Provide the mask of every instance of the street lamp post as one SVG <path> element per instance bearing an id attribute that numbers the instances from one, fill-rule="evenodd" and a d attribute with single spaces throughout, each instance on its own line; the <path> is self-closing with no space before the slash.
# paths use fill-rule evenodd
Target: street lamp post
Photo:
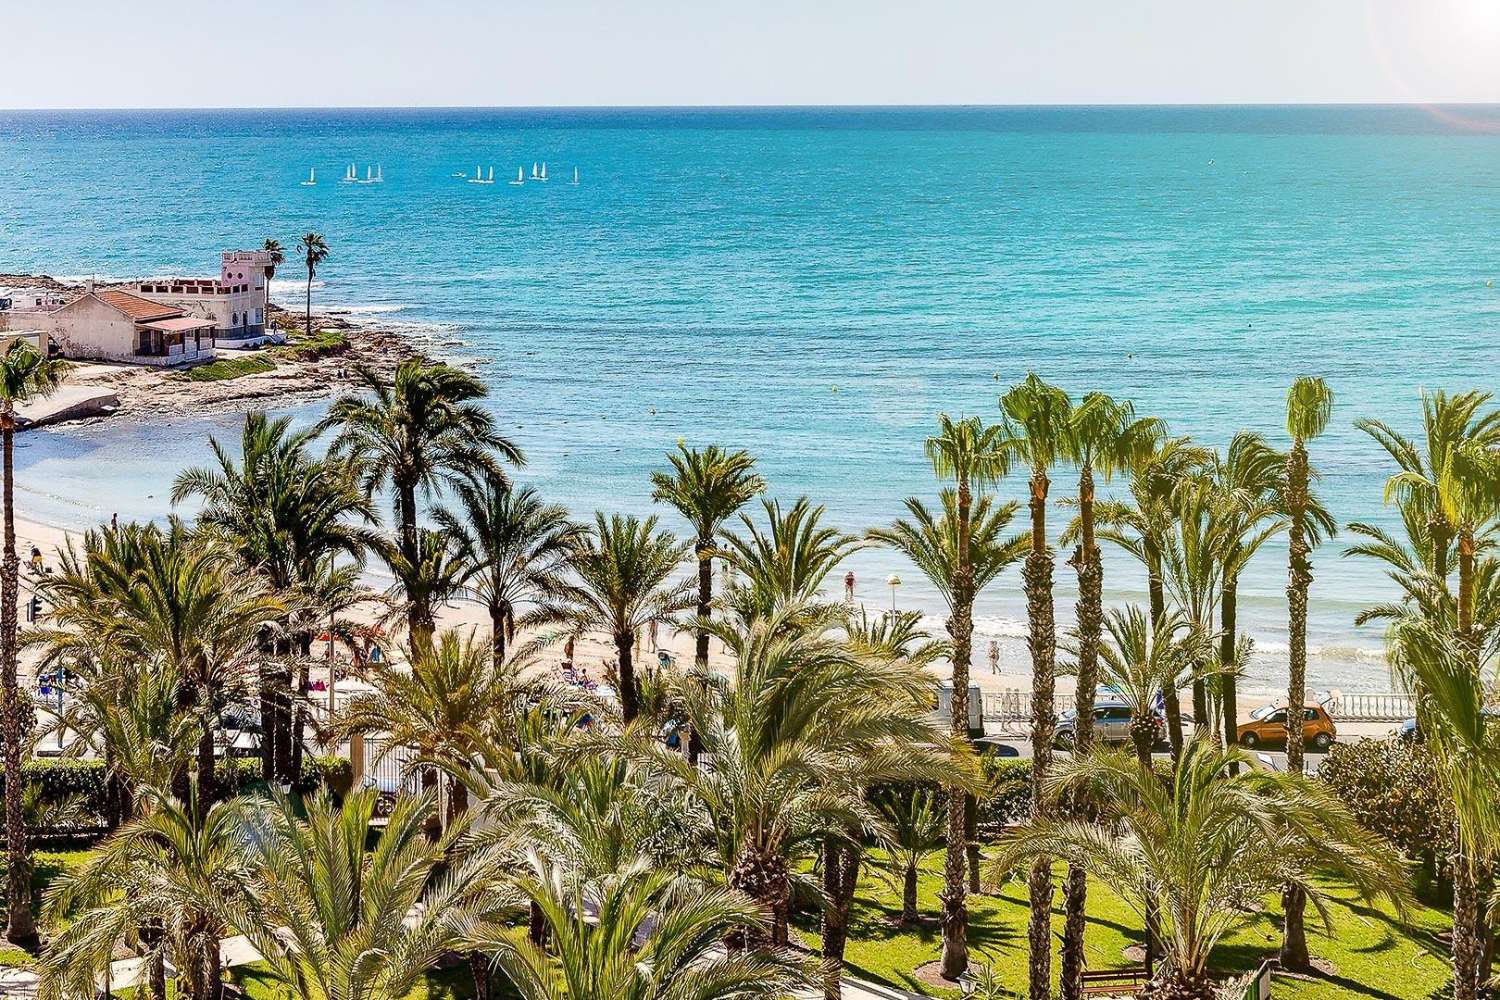
<path id="1" fill-rule="evenodd" d="M 902 581 L 898 574 L 894 573 L 889 574 L 886 580 L 887 585 L 891 588 L 892 600 L 891 610 L 893 615 L 897 613 L 896 596 L 896 588 L 900 586 Z"/>

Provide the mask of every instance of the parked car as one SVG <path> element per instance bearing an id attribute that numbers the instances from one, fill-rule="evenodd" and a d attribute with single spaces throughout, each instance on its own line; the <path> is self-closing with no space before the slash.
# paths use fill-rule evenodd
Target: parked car
<path id="1" fill-rule="evenodd" d="M 1104 744 L 1125 744 L 1131 740 L 1130 728 L 1131 714 L 1129 706 L 1119 701 L 1104 701 L 1096 704 L 1094 710 L 1094 738 Z M 1055 738 L 1058 746 L 1067 749 L 1072 747 L 1076 725 L 1076 709 L 1069 709 L 1062 714 L 1057 725 Z M 1165 739 L 1165 726 L 1162 718 L 1159 714 L 1154 717 L 1156 735 L 1153 743 L 1162 743 Z"/>
<path id="2" fill-rule="evenodd" d="M 1252 712 L 1250 721 L 1240 724 L 1237 729 L 1239 743 L 1246 748 L 1253 748 L 1265 745 L 1284 745 L 1286 737 L 1287 709 L 1269 704 Z M 1332 719 L 1321 705 L 1304 706 L 1304 744 L 1320 751 L 1328 749 L 1337 737 L 1336 728 Z"/>

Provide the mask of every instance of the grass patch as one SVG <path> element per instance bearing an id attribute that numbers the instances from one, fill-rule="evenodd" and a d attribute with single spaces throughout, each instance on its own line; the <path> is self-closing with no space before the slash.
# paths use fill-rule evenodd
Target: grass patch
<path id="1" fill-rule="evenodd" d="M 43 850 L 33 852 L 32 897 L 34 912 L 39 914 L 44 892 L 56 878 L 65 872 L 82 866 L 90 853 L 86 850 L 67 850 L 49 851 Z M 28 966 L 33 961 L 32 956 L 23 950 L 0 944 L 0 968 Z M 0 927 L 3 927 L 7 912 L 5 894 L 0 891 Z M 4 865 L 0 862 L 0 873 L 4 873 Z"/>
<path id="2" fill-rule="evenodd" d="M 343 331 L 330 329 L 318 329 L 309 337 L 304 333 L 289 333 L 287 343 L 274 350 L 296 360 L 314 360 L 343 353 L 348 350 L 349 342 L 347 335 Z"/>
<path id="3" fill-rule="evenodd" d="M 404 1000 L 468 1000 L 474 996 L 473 978 L 466 965 L 450 969 L 431 970 L 405 995 Z M 258 962 L 230 970 L 230 980 L 241 987 L 249 1000 L 286 1000 L 286 991 L 265 970 L 265 966 Z M 496 977 L 497 997 L 515 996 L 505 986 L 503 977 Z"/>
<path id="4" fill-rule="evenodd" d="M 257 354 L 244 357 L 227 358 L 191 368 L 184 374 L 188 380 L 198 382 L 208 382 L 229 380 L 251 375 L 266 373 L 275 369 L 276 365 L 274 361 L 262 355 Z"/>
<path id="5" fill-rule="evenodd" d="M 1314 926 L 1315 912 L 1308 908 L 1309 948 L 1314 957 L 1330 960 L 1338 972 L 1334 977 L 1303 980 L 1278 975 L 1275 984 L 1276 1000 L 1424 1000 L 1448 981 L 1450 956 L 1434 936 L 1452 922 L 1445 912 L 1418 904 L 1407 926 L 1385 907 L 1368 908 L 1351 892 L 1333 888 L 1333 928 L 1329 934 Z M 914 992 L 957 998 L 959 990 L 937 991 L 916 979 L 912 970 L 939 957 L 942 936 L 935 920 L 913 929 L 894 925 L 901 909 L 899 889 L 886 884 L 876 872 L 865 870 L 857 893 L 846 957 L 853 974 Z M 1024 996 L 1027 983 L 1026 927 L 1029 911 L 1025 883 L 1012 882 L 997 895 L 969 896 L 971 962 L 991 965 L 1005 986 Z M 1087 968 L 1098 970 L 1128 966 L 1122 950 L 1143 941 L 1139 919 L 1117 896 L 1091 881 L 1085 942 Z M 1222 941 L 1214 953 L 1214 973 L 1225 976 L 1250 971 L 1278 950 L 1281 920 L 1279 900 L 1268 898 L 1266 910 Z M 937 895 L 942 886 L 942 853 L 925 864 L 919 883 L 919 908 L 924 916 L 935 917 L 941 910 Z M 1063 896 L 1059 877 L 1053 908 L 1053 976 L 1058 968 L 1058 948 L 1063 927 Z M 816 914 L 797 914 L 795 923 L 804 943 L 815 951 L 819 940 Z"/>

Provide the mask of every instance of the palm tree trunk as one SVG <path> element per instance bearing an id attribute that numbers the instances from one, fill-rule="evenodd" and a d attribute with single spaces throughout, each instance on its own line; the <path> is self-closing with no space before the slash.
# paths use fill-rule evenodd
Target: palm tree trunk
<path id="1" fill-rule="evenodd" d="M 547 925 L 545 915 L 539 903 L 533 900 L 528 904 L 528 941 L 539 948 L 545 946 L 547 935 Z"/>
<path id="2" fill-rule="evenodd" d="M 306 321 L 305 334 L 308 341 L 312 341 L 311 304 L 311 284 L 314 274 L 313 268 L 309 265 L 306 288 Z"/>
<path id="3" fill-rule="evenodd" d="M 823 888 L 829 904 L 823 911 L 822 932 L 822 950 L 825 1000 L 840 1000 L 842 992 L 841 986 L 850 912 L 858 877 L 862 850 L 858 842 L 831 837 L 825 839 L 823 853 Z"/>
<path id="4" fill-rule="evenodd" d="M 298 776 L 292 770 L 292 707 L 291 703 L 292 671 L 284 665 L 278 665 L 275 676 L 274 707 L 276 719 L 275 766 L 275 779 L 278 783 L 287 784 L 295 783 Z"/>
<path id="5" fill-rule="evenodd" d="M 1306 632 L 1308 595 L 1312 578 L 1306 530 L 1306 514 L 1308 503 L 1308 463 L 1306 449 L 1301 440 L 1294 440 L 1287 459 L 1287 506 L 1289 515 L 1288 644 L 1289 673 L 1287 708 L 1287 769 L 1289 773 L 1302 774 L 1304 752 L 1304 697 L 1306 682 Z M 1280 951 L 1280 963 L 1283 968 L 1298 971 L 1306 969 L 1309 963 L 1304 924 L 1305 894 L 1295 886 L 1286 886 L 1282 898 L 1285 915 L 1284 937 Z"/>
<path id="6" fill-rule="evenodd" d="M 712 591 L 712 556 L 704 554 L 712 551 L 713 541 L 711 536 L 698 538 L 698 597 L 697 614 L 700 619 L 707 619 L 711 613 Z M 706 670 L 708 665 L 709 651 L 709 633 L 700 627 L 695 636 L 695 666 L 700 670 Z"/>
<path id="7" fill-rule="evenodd" d="M 1030 481 L 1031 548 L 1023 567 L 1023 584 L 1027 600 L 1029 630 L 1028 641 L 1032 662 L 1033 684 L 1032 708 L 1033 790 L 1033 816 L 1045 817 L 1051 810 L 1040 792 L 1050 769 L 1055 728 L 1054 691 L 1055 624 L 1052 588 L 1053 564 L 1047 546 L 1045 515 L 1049 482 L 1044 468 L 1034 468 Z M 1034 860 L 1029 877 L 1030 914 L 1028 926 L 1030 1000 L 1051 999 L 1051 910 L 1053 887 L 1050 858 L 1042 857 Z"/>
<path id="8" fill-rule="evenodd" d="M 729 876 L 729 886 L 744 893 L 761 905 L 770 918 L 769 933 L 743 928 L 731 934 L 727 942 L 731 951 L 751 951 L 759 948 L 786 946 L 788 934 L 787 922 L 790 884 L 788 868 L 784 858 L 765 851 L 757 844 L 746 844 Z"/>
<path id="9" fill-rule="evenodd" d="M 1079 594 L 1076 606 L 1078 636 L 1076 712 L 1073 754 L 1079 757 L 1090 752 L 1094 735 L 1094 709 L 1098 675 L 1098 651 L 1102 626 L 1102 566 L 1095 539 L 1094 510 L 1095 491 L 1091 467 L 1086 461 L 1080 470 L 1078 499 L 1081 539 L 1072 559 L 1078 578 Z M 1083 946 L 1086 922 L 1087 880 L 1083 868 L 1070 864 L 1065 885 L 1065 920 L 1060 962 L 1060 991 L 1064 1000 L 1078 1000 L 1082 994 L 1082 974 L 1085 963 Z M 1077 818 L 1086 820 L 1090 812 L 1086 797 L 1079 793 L 1072 803 Z"/>
<path id="10" fill-rule="evenodd" d="M 200 818 L 205 815 L 218 796 L 218 786 L 216 770 L 216 747 L 215 736 L 212 721 L 205 719 L 199 741 L 196 780 L 197 814 Z"/>
<path id="11" fill-rule="evenodd" d="M 493 670 L 498 674 L 504 666 L 506 654 L 506 617 L 503 608 L 496 603 L 491 603 L 488 608 L 492 628 L 491 645 Z"/>
<path id="12" fill-rule="evenodd" d="M 628 725 L 636 718 L 639 712 L 639 693 L 636 686 L 632 656 L 634 637 L 629 631 L 615 634 L 615 642 L 618 660 L 619 693 L 624 723 Z"/>
<path id="13" fill-rule="evenodd" d="M 6 775 L 13 779 L 5 781 L 4 798 L 6 843 L 8 919 L 6 937 L 13 944 L 26 949 L 37 945 L 37 934 L 31 907 L 31 866 L 22 808 L 23 789 L 22 770 L 22 712 L 17 672 L 18 668 L 17 610 L 19 563 L 15 542 L 13 456 L 15 421 L 12 405 L 7 399 L 0 408 L 0 440 L 3 444 L 4 555 L 0 567 L 0 696 L 3 721 L 4 765 Z"/>
<path id="14" fill-rule="evenodd" d="M 1476 545 L 1472 525 L 1466 524 L 1460 526 L 1458 552 L 1458 576 L 1457 629 L 1459 641 L 1467 645 L 1471 645 L 1473 626 Z"/>
<path id="15" fill-rule="evenodd" d="M 483 952 L 469 952 L 468 959 L 474 986 L 474 1000 L 489 1000 L 492 995 L 490 960 Z"/>
<path id="16" fill-rule="evenodd" d="M 1236 653 L 1237 604 L 1237 575 L 1227 575 L 1223 583 L 1221 597 L 1221 622 L 1220 653 L 1223 725 L 1222 729 L 1224 746 L 1234 746 L 1238 741 L 1237 680 L 1231 669 Z M 1238 764 L 1230 764 L 1231 773 L 1238 773 Z"/>
<path id="17" fill-rule="evenodd" d="M 205 1000 L 220 1000 L 223 994 L 222 971 L 222 957 L 220 953 L 218 934 L 214 934 L 211 943 L 206 947 L 204 984 L 205 990 Z"/>
<path id="18" fill-rule="evenodd" d="M 916 863 L 909 861 L 905 869 L 903 880 L 902 913 L 902 922 L 909 925 L 919 923 L 920 917 L 918 909 L 918 887 L 919 869 Z"/>
<path id="19" fill-rule="evenodd" d="M 313 635 L 307 630 L 297 635 L 298 663 L 292 709 L 292 723 L 290 743 L 290 773 L 294 782 L 302 782 L 309 684 L 309 672 L 312 653 Z"/>
<path id="20" fill-rule="evenodd" d="M 1462 847 L 1457 845 L 1452 856 L 1454 891 L 1453 927 L 1452 934 L 1454 1000 L 1475 1000 L 1478 994 L 1479 942 L 1479 911 L 1477 885 L 1472 861 Z M 1462 831 L 1456 823 L 1455 835 L 1461 835 Z M 1455 837 L 1455 844 L 1461 845 L 1463 841 Z"/>
<path id="21" fill-rule="evenodd" d="M 147 980 L 149 1000 L 166 1000 L 166 979 L 164 958 L 159 950 L 153 950 L 147 962 Z"/>
<path id="22" fill-rule="evenodd" d="M 1148 579 L 1148 599 L 1151 625 L 1153 632 L 1165 614 L 1165 588 L 1161 568 L 1159 547 L 1149 540 L 1143 540 L 1143 548 L 1147 557 Z M 1175 683 L 1167 683 L 1163 689 L 1163 713 L 1165 717 L 1170 749 L 1174 762 L 1181 757 L 1184 744 L 1180 699 Z"/>
<path id="23" fill-rule="evenodd" d="M 970 549 L 972 494 L 967 478 L 961 476 L 957 482 L 958 556 L 953 585 L 953 613 L 949 621 L 952 655 L 952 687 L 950 703 L 950 728 L 955 738 L 968 741 L 968 692 L 972 643 L 973 576 Z M 945 846 L 944 887 L 940 895 L 942 906 L 942 944 L 940 972 L 945 979 L 956 980 L 968 967 L 966 884 L 967 868 L 968 794 L 954 787 L 948 794 Z"/>

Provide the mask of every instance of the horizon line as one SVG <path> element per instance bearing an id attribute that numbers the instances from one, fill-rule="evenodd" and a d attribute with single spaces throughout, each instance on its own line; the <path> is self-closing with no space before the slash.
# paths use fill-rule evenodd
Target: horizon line
<path id="1" fill-rule="evenodd" d="M 797 103 L 775 104 L 741 103 L 668 104 L 565 104 L 543 105 L 437 104 L 387 105 L 279 105 L 245 106 L 189 105 L 167 106 L 114 106 L 0 107 L 0 113 L 210 112 L 422 111 L 669 111 L 926 110 L 1163 109 L 1300 109 L 1464 107 L 1500 107 L 1500 100 L 1423 100 L 1349 99 L 1333 101 L 1225 101 L 1139 102 L 918 103 Z"/>

